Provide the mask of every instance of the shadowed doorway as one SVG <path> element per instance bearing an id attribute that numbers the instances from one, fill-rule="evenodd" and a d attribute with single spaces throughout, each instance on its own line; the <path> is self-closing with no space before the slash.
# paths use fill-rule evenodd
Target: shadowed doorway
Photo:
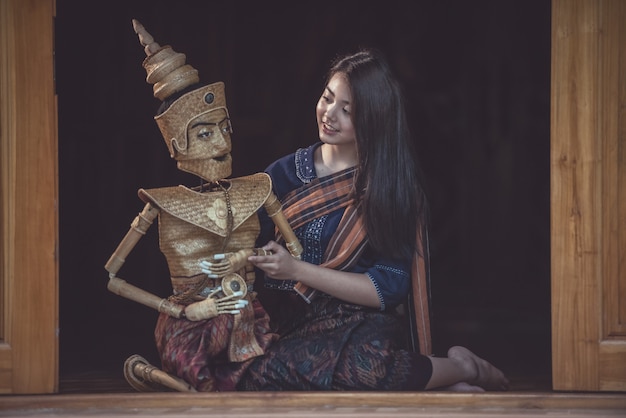
<path id="1" fill-rule="evenodd" d="M 434 343 L 439 354 L 452 344 L 464 344 L 520 380 L 550 377 L 549 129 L 550 3 L 538 0 L 416 1 L 391 1 L 369 5 L 355 1 L 338 2 L 329 10 L 319 10 L 319 3 L 311 3 L 307 13 L 300 12 L 303 3 L 287 2 L 138 1 L 89 3 L 76 0 L 57 0 L 56 48 L 59 113 L 60 327 L 60 378 L 98 373 L 121 376 L 123 360 L 136 352 L 158 364 L 152 334 L 157 313 L 107 292 L 104 264 L 143 205 L 136 196 L 137 189 L 190 183 L 194 179 L 175 169 L 152 117 L 159 104 L 153 97 L 141 64 L 144 56 L 129 21 L 137 17 L 161 44 L 170 44 L 199 70 L 202 81 L 225 81 L 233 126 L 234 177 L 262 170 L 271 160 L 316 141 L 314 110 L 329 62 L 337 54 L 365 46 L 377 46 L 387 55 L 404 85 L 416 146 L 419 151 L 431 207 L 431 252 Z M 169 293 L 167 269 L 159 251 L 154 227 L 131 254 L 119 276 L 162 297 Z"/>

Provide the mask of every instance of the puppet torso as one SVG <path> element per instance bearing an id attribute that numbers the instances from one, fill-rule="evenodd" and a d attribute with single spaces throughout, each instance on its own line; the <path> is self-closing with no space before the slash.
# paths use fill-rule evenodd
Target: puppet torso
<path id="1" fill-rule="evenodd" d="M 201 193 L 183 186 L 143 190 L 138 191 L 143 201 L 149 202 L 160 209 L 159 220 L 159 242 L 160 248 L 166 258 L 172 279 L 174 294 L 182 292 L 195 285 L 204 276 L 200 269 L 199 262 L 211 258 L 214 254 L 232 252 L 242 249 L 253 248 L 259 232 L 259 224 L 257 211 L 267 199 L 271 191 L 271 180 L 265 173 L 259 173 L 254 175 L 228 180 L 227 193 L 220 189 Z M 230 205 L 233 220 L 230 235 L 228 229 L 228 205 Z M 244 279 L 246 272 L 241 272 Z"/>

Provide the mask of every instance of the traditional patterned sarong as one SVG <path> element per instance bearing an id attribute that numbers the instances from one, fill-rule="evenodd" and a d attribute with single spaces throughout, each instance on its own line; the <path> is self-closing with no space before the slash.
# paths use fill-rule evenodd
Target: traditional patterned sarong
<path id="1" fill-rule="evenodd" d="M 220 315 L 208 321 L 200 321 L 196 322 L 177 319 L 161 313 L 158 319 L 155 331 L 156 344 L 161 357 L 162 366 L 164 370 L 183 379 L 200 392 L 234 390 L 237 383 L 252 359 L 241 362 L 234 362 L 230 360 L 228 347 L 234 322 L 234 315 Z M 257 336 L 258 345 L 265 351 L 277 335 L 266 332 L 269 328 L 269 318 L 259 302 L 254 299 L 251 309 L 246 310 L 246 315 L 253 316 L 247 321 L 255 327 L 251 332 Z"/>
<path id="2" fill-rule="evenodd" d="M 290 330 L 286 330 L 280 338 L 270 346 L 265 355 L 255 359 L 242 377 L 237 389 L 244 390 L 296 390 L 344 390 L 348 391 L 365 390 L 415 391 L 424 389 L 432 373 L 432 365 L 426 356 L 404 349 L 404 335 L 401 321 L 394 314 L 382 312 L 347 303 L 324 295 L 319 295 L 307 306 L 304 315 L 293 318 Z"/>

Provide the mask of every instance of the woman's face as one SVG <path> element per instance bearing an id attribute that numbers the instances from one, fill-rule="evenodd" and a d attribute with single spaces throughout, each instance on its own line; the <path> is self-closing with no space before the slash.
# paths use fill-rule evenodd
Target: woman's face
<path id="1" fill-rule="evenodd" d="M 343 74 L 337 72 L 329 81 L 317 104 L 316 113 L 320 140 L 325 143 L 335 145 L 354 144 L 356 140 L 355 132 L 351 117 L 352 99 L 350 89 L 347 80 Z"/>

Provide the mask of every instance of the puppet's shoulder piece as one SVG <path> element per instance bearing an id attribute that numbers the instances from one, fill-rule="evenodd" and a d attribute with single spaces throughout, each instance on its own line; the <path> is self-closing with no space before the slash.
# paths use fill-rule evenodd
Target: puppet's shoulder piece
<path id="1" fill-rule="evenodd" d="M 223 189 L 218 188 L 211 191 L 200 192 L 198 188 L 192 189 L 182 186 L 151 189 L 140 189 L 138 193 L 141 199 L 154 205 L 163 211 L 177 218 L 222 236 L 227 236 L 228 216 L 228 207 L 230 207 L 233 218 L 233 230 L 236 230 L 239 226 L 256 213 L 259 208 L 267 201 L 272 189 L 271 178 L 265 173 L 258 173 L 253 175 L 237 178 L 222 181 Z"/>

